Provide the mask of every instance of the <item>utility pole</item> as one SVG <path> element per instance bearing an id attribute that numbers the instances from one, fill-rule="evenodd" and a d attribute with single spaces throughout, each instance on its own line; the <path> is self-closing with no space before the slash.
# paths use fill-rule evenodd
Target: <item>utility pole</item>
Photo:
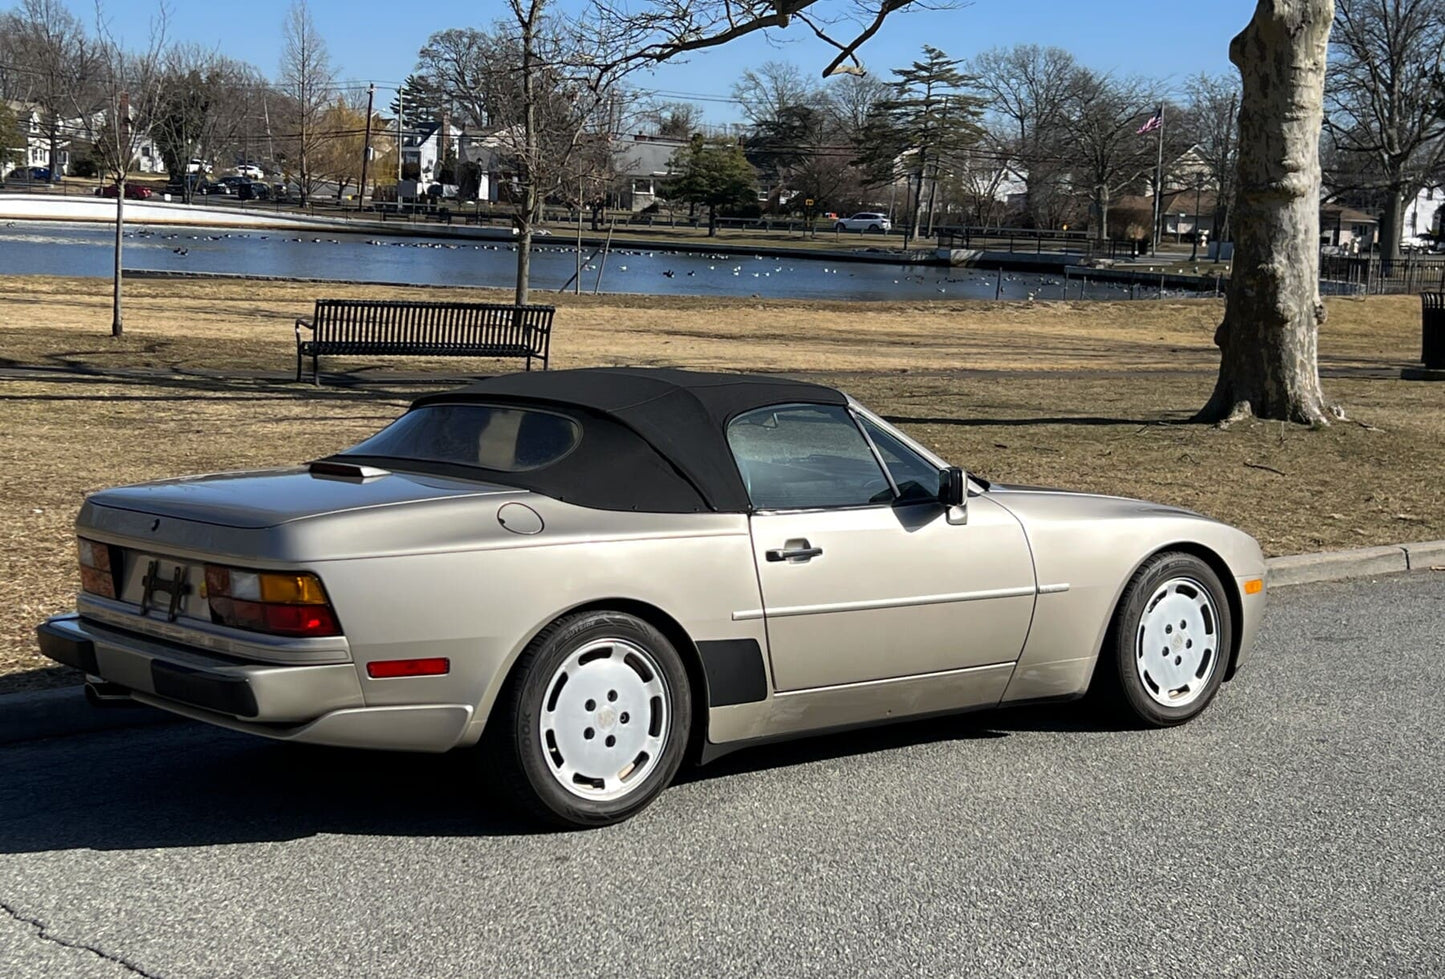
<path id="1" fill-rule="evenodd" d="M 403 178 L 403 164 L 402 159 L 404 102 L 405 104 L 404 89 L 398 89 L 397 100 L 397 171 L 398 191 L 397 202 L 399 203 L 400 183 Z"/>
<path id="2" fill-rule="evenodd" d="M 1198 256 L 1200 232 L 1199 226 L 1200 204 L 1201 193 L 1204 182 L 1204 171 L 1196 171 L 1195 178 L 1196 199 L 1194 212 L 1193 241 L 1190 262 L 1196 261 Z"/>
<path id="3" fill-rule="evenodd" d="M 361 164 L 361 176 L 358 194 L 358 213 L 364 209 L 368 166 L 371 150 L 371 135 L 373 106 L 375 87 L 374 83 L 368 85 L 368 99 L 366 113 L 364 146 Z"/>

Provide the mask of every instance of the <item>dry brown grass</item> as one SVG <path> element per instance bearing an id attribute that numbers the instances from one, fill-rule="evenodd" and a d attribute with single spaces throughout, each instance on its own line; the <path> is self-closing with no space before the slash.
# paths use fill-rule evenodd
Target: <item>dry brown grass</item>
<path id="1" fill-rule="evenodd" d="M 1210 340 L 1221 309 L 1215 301 L 1021 305 L 958 302 L 874 305 L 668 298 L 558 296 L 554 367 L 630 363 L 787 372 L 833 382 L 877 407 L 950 458 L 992 478 L 1143 496 L 1196 509 L 1245 527 L 1271 554 L 1445 537 L 1445 385 L 1401 382 L 1396 368 L 1418 356 L 1418 299 L 1334 300 L 1320 341 L 1328 395 L 1344 404 L 1351 420 L 1317 432 L 1271 423 L 1242 424 L 1227 431 L 1182 423 L 1208 395 L 1218 357 Z M 0 278 L 0 365 L 39 369 L 0 379 L 0 669 L 0 690 L 55 681 L 34 651 L 33 624 L 67 605 L 76 586 L 71 525 L 83 495 L 104 486 L 192 472 L 294 463 L 343 447 L 394 417 L 413 395 L 469 371 L 496 371 L 495 362 L 345 359 L 322 364 L 363 377 L 435 369 L 432 381 L 375 380 L 361 387 L 316 389 L 277 380 L 293 367 L 291 318 L 308 311 L 316 295 L 510 298 L 499 292 L 217 281 L 128 282 L 128 336 L 111 340 L 106 286 L 94 280 Z M 134 371 L 142 367 L 154 375 L 77 377 L 74 370 Z"/>

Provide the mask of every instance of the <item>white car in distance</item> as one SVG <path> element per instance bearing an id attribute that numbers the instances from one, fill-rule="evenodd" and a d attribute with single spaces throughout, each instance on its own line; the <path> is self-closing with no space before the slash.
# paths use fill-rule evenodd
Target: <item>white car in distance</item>
<path id="1" fill-rule="evenodd" d="M 835 231 L 840 232 L 848 231 L 886 233 L 891 230 L 891 223 L 887 216 L 881 213 L 873 212 L 860 212 L 849 217 L 840 219 L 835 223 Z"/>

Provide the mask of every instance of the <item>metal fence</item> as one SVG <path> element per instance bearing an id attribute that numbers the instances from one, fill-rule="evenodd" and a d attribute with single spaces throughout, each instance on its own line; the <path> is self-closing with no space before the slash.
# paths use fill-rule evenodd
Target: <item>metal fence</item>
<path id="1" fill-rule="evenodd" d="M 1137 257 L 1147 250 L 1147 243 L 1113 240 L 1099 241 L 1082 232 L 1061 231 L 1044 229 L 1000 228 L 958 226 L 938 229 L 939 248 L 963 249 L 1005 252 L 1012 254 L 1068 254 L 1091 258 L 1125 259 Z"/>
<path id="2" fill-rule="evenodd" d="M 1385 294 L 1412 294 L 1427 291 L 1445 291 L 1445 257 L 1409 254 L 1393 260 L 1372 256 L 1321 256 L 1321 290 L 1327 294 L 1380 295 Z"/>

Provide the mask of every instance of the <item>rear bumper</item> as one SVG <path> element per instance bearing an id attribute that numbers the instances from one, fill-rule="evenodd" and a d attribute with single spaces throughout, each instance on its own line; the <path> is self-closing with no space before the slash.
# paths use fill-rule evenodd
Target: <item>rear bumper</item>
<path id="1" fill-rule="evenodd" d="M 366 707 L 354 664 L 286 665 L 243 663 L 187 647 L 115 629 L 70 614 L 55 617 L 36 627 L 40 650 L 49 658 L 128 690 L 132 699 L 197 720 L 274 739 L 343 746 L 444 752 L 458 743 L 473 711 L 464 705 L 436 704 Z"/>

